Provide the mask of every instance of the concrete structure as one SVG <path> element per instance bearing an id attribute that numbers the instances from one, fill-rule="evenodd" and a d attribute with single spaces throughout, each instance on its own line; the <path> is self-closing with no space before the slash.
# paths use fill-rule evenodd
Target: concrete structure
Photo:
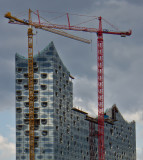
<path id="1" fill-rule="evenodd" d="M 34 57 L 34 76 L 35 112 L 35 160 L 87 160 L 98 159 L 98 145 L 97 118 L 91 117 L 85 112 L 73 107 L 72 77 L 67 69 L 62 62 L 54 46 L 52 41 L 42 52 Z M 117 107 L 115 105 L 105 113 L 105 153 L 106 160 L 135 160 L 136 158 L 135 126 L 135 122 L 128 123 L 124 120 Z M 27 59 L 17 54 L 16 55 L 16 160 L 29 160 L 29 140 L 28 136 L 29 124 L 28 117 L 29 119 L 28 89 L 28 64 Z"/>

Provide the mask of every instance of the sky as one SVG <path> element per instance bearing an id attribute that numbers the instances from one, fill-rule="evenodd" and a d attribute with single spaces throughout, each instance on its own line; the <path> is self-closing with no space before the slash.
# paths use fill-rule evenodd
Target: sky
<path id="1" fill-rule="evenodd" d="M 62 24 L 67 24 L 68 22 L 66 16 L 61 16 L 68 12 L 69 14 L 71 26 L 93 19 L 93 17 L 79 16 L 77 15 L 101 16 L 120 30 L 127 31 L 132 28 L 132 36 L 124 38 L 114 35 L 104 35 L 104 66 L 105 102 L 105 110 L 115 103 L 125 119 L 129 122 L 136 120 L 136 138 L 137 160 L 142 160 L 143 154 L 143 91 L 143 74 L 142 70 L 143 66 L 143 31 L 143 21 L 142 17 L 143 13 L 143 0 L 96 0 L 41 0 L 26 0 L 22 1 L 16 0 L 0 0 L 0 50 L 1 54 L 0 63 L 0 130 L 0 159 L 11 160 L 15 160 L 15 52 L 27 57 L 27 27 L 23 26 L 8 24 L 8 20 L 4 18 L 4 14 L 9 11 L 15 16 L 22 18 L 26 18 L 29 8 L 35 11 L 39 10 L 40 15 L 53 23 Z M 90 33 L 70 31 L 67 32 L 78 36 L 92 40 L 92 44 L 86 44 L 48 32 L 39 30 L 34 30 L 34 33 L 38 33 L 34 37 L 34 54 L 36 54 L 47 46 L 52 41 L 53 41 L 61 59 L 70 72 L 75 78 L 73 82 L 74 100 L 74 106 L 81 108 L 94 116 L 97 115 L 97 62 L 97 37 L 95 33 Z M 95 20 L 88 23 L 81 24 L 81 26 L 98 28 L 98 20 Z M 113 29 L 111 25 L 109 25 L 103 21 L 103 29 Z M 32 18 L 36 21 L 35 17 Z"/>

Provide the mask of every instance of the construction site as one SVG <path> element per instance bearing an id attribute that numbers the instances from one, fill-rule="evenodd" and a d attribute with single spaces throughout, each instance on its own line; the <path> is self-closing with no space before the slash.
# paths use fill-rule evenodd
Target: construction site
<path id="1" fill-rule="evenodd" d="M 102 28 L 102 22 L 103 18 L 101 16 L 96 18 L 99 23 L 98 28 L 93 28 L 74 26 L 70 24 L 70 18 L 68 13 L 66 14 L 68 23 L 68 25 L 53 24 L 48 22 L 42 22 L 38 9 L 36 13 L 29 8 L 29 15 L 28 19 L 20 19 L 13 15 L 9 12 L 5 14 L 5 17 L 9 19 L 9 23 L 15 25 L 24 26 L 22 25 L 28 26 L 28 59 L 20 54 L 15 54 L 15 67 L 16 91 L 15 95 L 16 99 L 16 160 L 97 160 L 136 160 L 136 134 L 135 121 L 127 122 L 123 117 L 115 103 L 111 108 L 104 111 L 104 54 L 103 35 L 118 35 L 122 37 L 130 36 L 133 32 L 131 30 L 127 31 L 115 31 Z M 64 30 L 69 30 L 96 33 L 97 35 L 97 63 L 95 62 L 97 66 L 97 76 L 98 88 L 97 92 L 98 98 L 97 97 L 98 107 L 98 116 L 94 117 L 90 116 L 87 112 L 75 107 L 73 103 L 73 83 L 74 77 L 66 67 L 60 57 L 53 42 L 52 42 L 37 54 L 33 55 L 33 29 L 43 30 L 89 44 L 92 41 L 70 34 Z M 31 14 L 37 15 L 38 22 L 33 22 Z"/>

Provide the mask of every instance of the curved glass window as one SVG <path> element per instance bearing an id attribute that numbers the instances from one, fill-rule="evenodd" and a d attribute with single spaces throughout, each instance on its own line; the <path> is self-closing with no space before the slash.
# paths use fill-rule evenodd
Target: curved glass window
<path id="1" fill-rule="evenodd" d="M 38 130 L 39 128 L 38 124 L 37 126 L 36 124 L 34 127 L 34 130 Z"/>
<path id="2" fill-rule="evenodd" d="M 47 101 L 47 98 L 43 97 L 42 99 L 41 97 L 41 101 Z"/>
<path id="3" fill-rule="evenodd" d="M 16 82 L 18 84 L 22 84 L 22 79 L 17 79 Z"/>
<path id="4" fill-rule="evenodd" d="M 29 124 L 29 120 L 28 119 L 24 119 L 24 124 L 28 125 Z"/>
<path id="5" fill-rule="evenodd" d="M 38 83 L 38 79 L 34 79 L 34 84 L 37 84 Z"/>
<path id="6" fill-rule="evenodd" d="M 39 108 L 34 108 L 34 113 L 38 113 L 39 112 Z"/>
<path id="7" fill-rule="evenodd" d="M 51 46 L 50 45 L 49 50 L 53 51 L 55 49 L 53 48 L 55 47 Z"/>
<path id="8" fill-rule="evenodd" d="M 22 153 L 22 150 L 20 149 L 15 150 L 18 152 L 16 153 Z M 19 141 L 19 139 L 16 140 Z"/>
<path id="9" fill-rule="evenodd" d="M 34 147 L 37 148 L 38 147 L 38 143 L 36 142 L 34 142 Z"/>
<path id="10" fill-rule="evenodd" d="M 22 68 L 16 68 L 17 73 L 18 72 L 22 72 Z"/>
<path id="11" fill-rule="evenodd" d="M 39 104 L 38 103 L 34 103 L 34 107 L 39 107 Z"/>
<path id="12" fill-rule="evenodd" d="M 22 130 L 23 126 L 21 125 L 16 125 L 16 129 L 18 130 Z"/>
<path id="13" fill-rule="evenodd" d="M 16 132 L 16 136 L 20 136 L 21 134 L 21 132 Z"/>
<path id="14" fill-rule="evenodd" d="M 22 91 L 16 91 L 17 96 L 18 95 L 21 95 L 22 93 Z"/>
<path id="15" fill-rule="evenodd" d="M 29 131 L 25 131 L 25 135 L 28 136 L 29 136 Z"/>
<path id="16" fill-rule="evenodd" d="M 43 157 L 44 156 L 40 155 L 36 157 L 39 159 L 43 159 Z"/>
<path id="17" fill-rule="evenodd" d="M 24 106 L 27 107 L 29 107 L 29 102 L 24 102 Z"/>
<path id="18" fill-rule="evenodd" d="M 22 75 L 21 74 L 17 74 L 16 77 L 17 78 L 22 78 Z"/>
<path id="19" fill-rule="evenodd" d="M 42 135 L 45 136 L 48 134 L 48 131 L 44 130 L 43 132 L 42 130 Z"/>
<path id="20" fill-rule="evenodd" d="M 17 96 L 16 99 L 18 101 L 22 101 L 22 96 Z"/>
<path id="21" fill-rule="evenodd" d="M 51 67 L 51 64 L 49 63 L 42 63 L 41 66 L 44 67 Z"/>
<path id="22" fill-rule="evenodd" d="M 28 73 L 25 73 L 24 76 L 26 78 L 28 78 Z"/>
<path id="23" fill-rule="evenodd" d="M 51 149 L 45 149 L 45 153 L 52 153 L 54 151 Z"/>
<path id="24" fill-rule="evenodd" d="M 45 119 L 41 119 L 41 123 L 44 125 L 47 124 L 47 120 Z"/>
<path id="25" fill-rule="evenodd" d="M 33 67 L 37 67 L 37 63 L 35 62 L 33 62 Z"/>
<path id="26" fill-rule="evenodd" d="M 23 112 L 22 111 L 22 109 L 20 108 L 16 108 L 16 112 L 19 113 Z"/>
<path id="27" fill-rule="evenodd" d="M 44 90 L 48 89 L 47 88 L 47 86 L 45 85 L 41 85 L 41 89 Z"/>
<path id="28" fill-rule="evenodd" d="M 28 87 L 28 85 L 24 85 L 24 89 L 26 90 L 30 89 Z"/>
<path id="29" fill-rule="evenodd" d="M 16 144 L 16 147 L 21 147 L 21 144 Z"/>
<path id="30" fill-rule="evenodd" d="M 53 55 L 53 52 L 48 52 L 45 54 L 49 55 Z"/>
<path id="31" fill-rule="evenodd" d="M 27 95 L 25 96 L 29 95 L 29 92 L 24 92 L 24 95 Z"/>
<path id="32" fill-rule="evenodd" d="M 48 60 L 46 59 L 48 58 L 40 57 L 36 59 L 38 60 L 36 61 L 43 61 L 41 62 L 46 61 Z"/>
<path id="33" fill-rule="evenodd" d="M 18 90 L 22 89 L 22 86 L 16 86 L 16 90 Z"/>
<path id="34" fill-rule="evenodd" d="M 42 73 L 41 76 L 41 78 L 45 79 L 46 77 L 47 79 L 47 74 L 46 73 Z"/>
<path id="35" fill-rule="evenodd" d="M 34 96 L 34 102 L 38 101 L 38 97 L 36 96 Z"/>
<path id="36" fill-rule="evenodd" d="M 45 114 L 43 114 L 42 113 L 41 118 L 47 118 L 49 116 Z"/>
<path id="37" fill-rule="evenodd" d="M 26 63 L 21 63 L 17 64 L 17 67 L 28 67 L 28 64 Z"/>
<path id="38" fill-rule="evenodd" d="M 53 69 L 41 69 L 43 68 L 40 69 L 42 73 L 43 72 L 49 73 L 53 72 Z"/>
<path id="39" fill-rule="evenodd" d="M 21 156 L 21 159 L 26 159 L 26 156 Z"/>
<path id="40" fill-rule="evenodd" d="M 24 153 L 29 153 L 29 149 L 27 148 L 25 148 L 24 151 Z"/>
<path id="41" fill-rule="evenodd" d="M 34 73 L 37 73 L 38 72 L 38 68 L 34 68 Z"/>
<path id="42" fill-rule="evenodd" d="M 43 92 L 42 95 L 53 95 L 53 92 Z"/>
<path id="43" fill-rule="evenodd" d="M 47 102 L 43 102 L 41 103 L 42 107 L 47 107 L 48 102 L 47 104 Z"/>
<path id="44" fill-rule="evenodd" d="M 24 116 L 25 118 L 29 118 L 29 114 L 27 112 Z"/>

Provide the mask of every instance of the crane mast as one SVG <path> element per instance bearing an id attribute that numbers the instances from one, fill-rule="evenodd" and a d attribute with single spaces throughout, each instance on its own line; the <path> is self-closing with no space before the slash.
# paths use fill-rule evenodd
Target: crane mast
<path id="1" fill-rule="evenodd" d="M 28 29 L 28 73 L 29 95 L 29 146 L 30 160 L 34 160 L 35 159 L 34 146 L 34 79 L 33 62 L 33 31 L 31 25 Z M 31 11 L 29 8 L 29 21 L 31 21 Z"/>
<path id="2" fill-rule="evenodd" d="M 41 29 L 70 38 L 86 43 L 91 43 L 91 41 L 70 34 L 63 31 L 58 30 L 56 29 L 72 30 L 77 31 L 92 32 L 97 33 L 97 66 L 98 92 L 98 159 L 101 160 L 105 160 L 105 156 L 104 137 L 104 57 L 103 34 L 105 34 L 120 35 L 121 37 L 130 36 L 132 32 L 131 30 L 127 31 L 111 31 L 106 29 L 102 29 L 102 17 L 98 17 L 99 23 L 99 27 L 98 29 L 94 28 L 81 27 L 75 26 L 71 26 L 70 23 L 69 19 L 69 15 L 67 13 L 68 20 L 68 24 L 70 25 L 62 25 L 45 23 L 41 23 L 39 19 L 39 23 L 35 22 L 32 22 L 31 17 L 31 11 L 29 8 L 29 20 L 27 21 L 22 20 L 15 17 L 10 14 L 12 13 L 9 12 L 5 14 L 5 17 L 8 18 L 10 23 L 17 24 L 27 25 L 31 27 L 28 28 L 28 67 L 29 87 L 29 135 L 30 155 L 30 160 L 34 160 L 35 159 L 34 150 L 34 84 L 33 80 L 34 76 L 33 69 L 33 34 L 31 26 L 35 28 Z M 94 158 L 92 158 L 93 154 L 93 152 L 91 149 L 91 156 L 90 160 L 94 160 Z M 93 130 L 93 128 L 90 129 Z M 39 14 L 38 17 L 39 18 Z"/>
<path id="3" fill-rule="evenodd" d="M 102 24 L 102 19 L 103 18 L 99 17 L 99 29 L 97 34 L 98 38 L 97 41 L 97 64 L 98 68 L 97 72 L 98 86 L 98 152 L 99 160 L 103 160 L 105 159 L 104 146 L 104 58 L 103 45 L 103 41 Z"/>

